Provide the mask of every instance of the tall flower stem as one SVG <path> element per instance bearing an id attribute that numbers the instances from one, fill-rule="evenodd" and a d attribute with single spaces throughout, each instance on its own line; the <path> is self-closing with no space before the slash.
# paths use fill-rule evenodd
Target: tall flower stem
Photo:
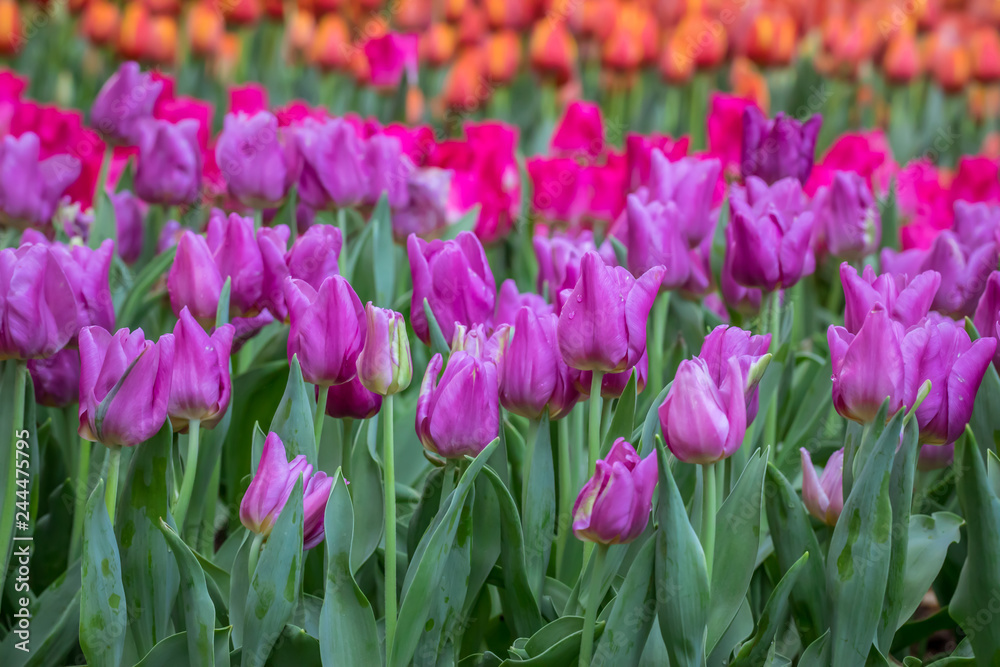
<path id="1" fill-rule="evenodd" d="M 394 462 L 393 417 L 393 395 L 386 395 L 383 401 L 382 413 L 383 425 L 383 450 L 385 509 L 385 631 L 387 664 L 391 664 L 391 657 L 395 632 L 397 609 L 396 588 L 396 508 Z"/>
<path id="2" fill-rule="evenodd" d="M 249 579 L 252 580 L 254 572 L 255 572 L 264 538 L 263 534 L 255 534 L 253 540 L 248 558 L 248 569 Z"/>
<path id="3" fill-rule="evenodd" d="M 776 291 L 771 294 L 770 301 L 768 330 L 772 337 L 771 342 L 771 349 L 777 351 L 781 343 L 781 315 L 780 292 Z M 774 391 L 766 416 L 765 427 L 765 443 L 773 447 L 777 447 L 777 404 L 778 392 Z"/>
<path id="4" fill-rule="evenodd" d="M 114 524 L 117 498 L 119 469 L 121 456 L 121 446 L 110 445 L 108 455 L 108 466 L 107 483 L 105 497 L 106 505 L 112 524 Z"/>
<path id="5" fill-rule="evenodd" d="M 718 504 L 716 485 L 716 463 L 702 465 L 703 482 L 702 526 L 701 539 L 708 574 L 710 579 L 712 573 L 716 527 L 716 516 Z"/>
<path id="6" fill-rule="evenodd" d="M 572 474 L 569 449 L 569 432 L 568 417 L 558 420 L 558 465 L 559 469 L 558 488 L 559 509 L 557 525 L 556 566 L 556 578 L 561 581 L 564 573 L 568 537 L 571 531 L 572 517 L 573 493 Z"/>
<path id="7" fill-rule="evenodd" d="M 602 381 L 604 372 L 594 370 L 592 376 L 591 389 L 589 403 L 588 458 L 588 476 L 593 476 L 600 450 L 601 428 L 601 407 L 602 403 L 601 394 Z"/>
<path id="8" fill-rule="evenodd" d="M 80 446 L 75 484 L 74 485 L 74 503 L 73 520 L 69 553 L 69 562 L 73 562 L 80 553 L 81 546 L 84 514 L 88 493 L 88 482 L 92 443 L 80 437 Z"/>
<path id="9" fill-rule="evenodd" d="M 179 530 L 183 532 L 198 467 L 200 431 L 200 420 L 190 420 L 189 425 L 187 454 L 182 483 L 179 496 L 174 511 L 174 519 Z"/>
<path id="10" fill-rule="evenodd" d="M 320 447 L 325 418 L 327 399 L 329 390 L 329 386 L 318 386 L 318 394 L 315 412 L 314 413 L 314 435 L 317 451 L 318 452 Z"/>
<path id="11" fill-rule="evenodd" d="M 525 453 L 523 467 L 522 490 L 522 511 L 527 507 L 528 497 L 528 489 L 530 480 L 531 466 L 533 458 L 540 425 L 539 419 L 530 419 L 525 438 Z"/>
<path id="12" fill-rule="evenodd" d="M 598 609 L 602 592 L 602 572 L 609 545 L 597 544 L 594 553 L 594 563 L 585 613 L 583 630 L 581 640 L 580 658 L 579 663 L 580 667 L 590 667 L 593 649 L 594 631 Z"/>
<path id="13" fill-rule="evenodd" d="M 664 344 L 666 324 L 668 316 L 671 292 L 664 292 L 659 295 L 654 303 L 652 317 L 652 338 L 647 348 L 649 354 L 650 370 L 650 395 L 657 396 L 662 388 L 664 379 Z"/>

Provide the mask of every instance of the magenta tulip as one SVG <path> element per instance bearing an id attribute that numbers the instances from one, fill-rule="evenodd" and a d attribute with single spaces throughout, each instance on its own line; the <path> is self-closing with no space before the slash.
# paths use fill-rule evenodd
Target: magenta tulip
<path id="1" fill-rule="evenodd" d="M 831 185 L 820 187 L 813 199 L 812 206 L 815 221 L 814 226 L 813 245 L 817 252 L 825 251 L 836 257 L 851 260 L 860 260 L 877 250 L 881 237 L 881 219 L 877 204 L 864 177 L 852 171 L 836 171 Z"/>
<path id="2" fill-rule="evenodd" d="M 512 338 L 501 365 L 500 402 L 507 410 L 530 419 L 540 419 L 556 389 L 556 384 L 565 374 L 560 375 L 559 367 L 561 360 L 555 335 L 557 319 L 555 315 L 540 316 L 527 307 L 522 307 L 518 312 L 515 319 Z"/>
<path id="3" fill-rule="evenodd" d="M 451 354 L 443 375 L 438 379 L 443 363 L 441 355 L 435 354 L 428 365 L 421 386 L 417 404 L 415 427 L 420 441 L 427 450 L 446 458 L 459 458 L 478 455 L 499 433 L 499 403 L 497 366 L 491 361 L 482 359 L 468 352 L 458 351 Z"/>
<path id="4" fill-rule="evenodd" d="M 523 307 L 527 307 L 540 316 L 554 312 L 554 308 L 539 295 L 531 292 L 520 293 L 514 280 L 509 278 L 502 283 L 498 294 L 494 321 L 498 326 L 502 324 L 513 325 L 518 312 Z"/>
<path id="5" fill-rule="evenodd" d="M 287 349 L 289 361 L 297 354 L 305 381 L 321 386 L 339 385 L 352 379 L 357 375 L 357 359 L 363 345 L 365 328 L 364 310 L 357 295 L 345 278 L 338 275 L 325 279 L 317 291 L 302 280 L 287 278 L 285 284 L 285 298 L 289 313 L 290 327 Z"/>
<path id="6" fill-rule="evenodd" d="M 771 358 L 767 353 L 771 342 L 771 334 L 753 335 L 748 331 L 734 326 L 718 325 L 705 339 L 698 357 L 706 362 L 711 376 L 716 385 L 721 387 L 729 368 L 729 359 L 735 358 L 738 362 L 743 378 L 747 409 L 747 425 L 753 422 L 758 410 L 758 384 Z"/>
<path id="7" fill-rule="evenodd" d="M 810 514 L 820 521 L 830 526 L 835 526 L 843 508 L 843 478 L 844 450 L 840 449 L 833 453 L 818 477 L 808 450 L 800 447 L 802 472 L 802 493 L 803 501 Z"/>
<path id="8" fill-rule="evenodd" d="M 192 119 L 184 119 L 175 124 L 160 120 L 149 120 L 140 125 L 139 154 L 134 183 L 136 194 L 145 202 L 166 205 L 194 204 L 200 195 L 202 175 L 202 154 L 198 139 L 199 123 Z"/>
<path id="9" fill-rule="evenodd" d="M 64 407 L 79 402 L 80 366 L 80 357 L 77 349 L 65 348 L 50 357 L 42 359 L 33 359 L 26 362 L 31 375 L 36 403 L 50 407 Z"/>
<path id="10" fill-rule="evenodd" d="M 655 267 L 663 267 L 664 271 L 660 289 L 664 291 L 676 290 L 688 281 L 691 271 L 688 245 L 684 237 L 684 222 L 688 215 L 672 201 L 662 202 L 655 200 L 644 202 L 636 194 L 628 195 L 626 207 L 627 227 L 628 268 L 636 277 Z"/>
<path id="11" fill-rule="evenodd" d="M 230 353 L 235 330 L 230 323 L 216 329 L 210 336 L 195 320 L 188 309 L 184 308 L 174 329 L 174 360 L 168 413 L 175 432 L 185 429 L 190 420 L 198 420 L 205 428 L 213 428 L 222 417 L 229 403 L 231 394 Z"/>
<path id="12" fill-rule="evenodd" d="M 577 498 L 573 508 L 573 532 L 579 539 L 602 544 L 621 544 L 631 542 L 644 531 L 648 523 L 652 502 L 652 496 L 658 480 L 658 471 L 655 451 L 641 460 L 632 445 L 622 438 L 617 438 L 606 458 L 597 460 L 595 473 L 585 484 Z"/>
<path id="13" fill-rule="evenodd" d="M 857 333 L 871 309 L 877 304 L 881 304 L 892 319 L 900 323 L 906 328 L 915 325 L 928 313 L 942 278 L 936 271 L 927 271 L 910 278 L 902 274 L 884 273 L 877 277 L 871 265 L 866 265 L 861 276 L 845 261 L 839 269 L 845 297 L 845 309 L 844 320 L 847 331 Z"/>
<path id="14" fill-rule="evenodd" d="M 154 107 L 163 87 L 163 81 L 154 79 L 150 73 L 141 73 L 138 63 L 129 61 L 121 64 L 116 72 L 105 82 L 94 101 L 90 114 L 91 125 L 96 129 L 107 143 L 118 145 L 133 145 L 138 143 L 140 135 L 139 126 L 152 118 Z"/>
<path id="15" fill-rule="evenodd" d="M 871 423 L 875 418 L 883 402 L 889 398 L 888 414 L 893 415 L 904 403 L 904 379 L 903 326 L 892 320 L 883 305 L 877 303 L 866 317 L 857 334 L 853 334 L 842 327 L 830 325 L 827 336 L 833 370 L 832 383 L 833 404 L 841 416 L 863 424 Z"/>
<path id="16" fill-rule="evenodd" d="M 143 249 L 145 234 L 145 215 L 142 202 L 129 191 L 126 190 L 110 195 L 115 214 L 117 251 L 122 260 L 128 264 L 132 264 L 139 259 Z"/>
<path id="17" fill-rule="evenodd" d="M 289 273 L 292 278 L 303 280 L 315 289 L 319 288 L 325 278 L 339 273 L 339 257 L 343 246 L 342 231 L 333 225 L 313 225 L 300 237 L 294 243 L 285 258 Z"/>
<path id="18" fill-rule="evenodd" d="M 367 389 L 361 382 L 359 378 L 355 378 L 345 383 L 329 387 L 327 396 L 326 413 L 330 417 L 338 419 L 367 419 L 372 417 L 380 411 L 384 397 Z"/>
<path id="19" fill-rule="evenodd" d="M 274 207 L 282 201 L 297 177 L 296 150 L 294 138 L 286 140 L 279 129 L 277 118 L 268 111 L 260 111 L 252 115 L 241 113 L 230 113 L 225 116 L 223 129 L 218 138 L 215 148 L 216 161 L 226 182 L 229 194 L 238 201 L 248 206 L 259 208 Z"/>
<path id="20" fill-rule="evenodd" d="M 48 246 L 38 244 L 0 250 L 0 359 L 32 359 L 50 357 L 72 340 L 78 331 L 78 302 L 73 287 L 56 255 Z"/>

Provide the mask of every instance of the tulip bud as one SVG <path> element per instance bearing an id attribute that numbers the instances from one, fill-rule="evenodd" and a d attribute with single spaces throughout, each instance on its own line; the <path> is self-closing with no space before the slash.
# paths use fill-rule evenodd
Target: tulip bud
<path id="1" fill-rule="evenodd" d="M 125 263 L 131 264 L 138 260 L 142 252 L 145 233 L 144 225 L 145 219 L 141 201 L 128 190 L 109 195 L 115 212 L 117 253 Z"/>
<path id="2" fill-rule="evenodd" d="M 864 178 L 855 172 L 836 171 L 831 186 L 821 186 L 815 195 L 812 204 L 814 216 L 814 246 L 818 251 L 824 249 L 834 256 L 852 261 L 861 259 L 877 250 L 881 237 L 881 220 L 877 205 Z"/>
<path id="3" fill-rule="evenodd" d="M 309 62 L 314 63 L 326 71 L 344 69 L 348 61 L 348 55 L 352 50 L 350 30 L 344 18 L 336 14 L 327 14 L 320 18 L 313 36 L 309 53 Z"/>
<path id="4" fill-rule="evenodd" d="M 261 277 L 263 273 L 263 260 L 256 237 L 253 220 L 235 213 L 226 216 L 215 208 L 210 216 L 206 232 L 206 242 L 220 275 L 224 279 L 229 276 L 231 283 L 231 292 L 230 303 L 232 313 L 241 315 L 256 314 L 257 306 L 262 294 Z"/>
<path id="5" fill-rule="evenodd" d="M 415 83 L 417 78 L 418 39 L 416 34 L 399 34 L 391 32 L 369 39 L 364 43 L 363 50 L 369 64 L 370 82 L 375 88 L 395 91 L 402 81 L 403 75 L 407 74 L 410 82 Z"/>
<path id="6" fill-rule="evenodd" d="M 922 65 L 920 50 L 912 30 L 902 29 L 895 32 L 889 39 L 883 57 L 883 68 L 888 78 L 895 84 L 908 84 L 921 73 Z"/>
<path id="7" fill-rule="evenodd" d="M 139 158 L 135 175 L 135 190 L 137 195 L 146 202 L 167 205 L 191 204 L 197 200 L 200 193 L 202 173 L 202 154 L 198 139 L 199 123 L 192 119 L 184 119 L 175 124 L 158 120 L 149 120 L 141 124 L 139 130 Z"/>
<path id="8" fill-rule="evenodd" d="M 747 409 L 747 425 L 751 424 L 757 414 L 758 394 L 757 386 L 769 363 L 771 355 L 767 353 L 771 340 L 771 334 L 755 335 L 736 326 L 718 325 L 705 339 L 698 357 L 706 362 L 713 380 L 717 386 L 722 386 L 727 372 L 729 359 L 733 358 L 737 359 L 743 378 Z"/>
<path id="9" fill-rule="evenodd" d="M 78 330 L 91 325 L 99 326 L 109 330 L 115 325 L 115 313 L 110 290 L 109 277 L 114 245 L 113 241 L 105 240 L 98 249 L 94 250 L 82 245 L 73 245 L 69 247 L 54 243 L 50 249 L 62 266 L 76 297 L 78 308 Z"/>
<path id="10" fill-rule="evenodd" d="M 224 19 L 219 11 L 211 3 L 203 0 L 191 4 L 187 22 L 187 32 L 190 42 L 191 52 L 197 56 L 208 57 L 215 55 L 221 43 L 225 29 Z"/>
<path id="11" fill-rule="evenodd" d="M 774 119 L 768 120 L 756 106 L 748 106 L 744 111 L 741 168 L 744 178 L 753 175 L 759 177 L 770 185 L 786 177 L 797 178 L 802 184 L 807 181 L 813 166 L 816 142 L 822 123 L 822 118 L 818 113 L 803 123 L 780 112 Z"/>
<path id="12" fill-rule="evenodd" d="M 216 159 L 231 196 L 245 205 L 258 208 L 269 208 L 277 206 L 283 199 L 296 178 L 294 141 L 283 146 L 276 116 L 266 111 L 260 111 L 251 116 L 242 113 L 226 115 L 223 129 L 218 138 L 215 150 Z"/>
<path id="13" fill-rule="evenodd" d="M 73 288 L 55 251 L 46 245 L 36 244 L 0 250 L 0 359 L 38 359 L 52 356 L 75 337 L 79 329 L 77 290 Z"/>
<path id="14" fill-rule="evenodd" d="M 622 438 L 617 438 L 606 458 L 597 460 L 595 473 L 583 487 L 574 504 L 573 513 L 573 532 L 579 539 L 602 544 L 621 544 L 631 542 L 646 529 L 652 504 L 652 496 L 658 480 L 658 471 L 655 451 L 651 453 L 644 459 L 640 459 L 631 444 Z"/>
<path id="15" fill-rule="evenodd" d="M 380 411 L 383 400 L 382 396 L 367 389 L 361 382 L 359 378 L 355 378 L 345 383 L 329 387 L 327 396 L 326 413 L 330 417 L 338 419 L 367 419 L 372 417 Z"/>
<path id="16" fill-rule="evenodd" d="M 369 301 L 365 308 L 366 330 L 363 346 L 357 360 L 357 374 L 362 384 L 371 391 L 383 396 L 399 393 L 408 387 L 412 378 L 412 362 L 405 320 L 400 313 L 391 310 L 375 307 Z"/>
<path id="17" fill-rule="evenodd" d="M 0 54 L 7 56 L 16 54 L 24 44 L 24 37 L 19 5 L 15 0 L 1 0 L 0 5 Z"/>
<path id="18" fill-rule="evenodd" d="M 426 167 L 410 171 L 407 178 L 407 203 L 402 207 L 393 210 L 392 221 L 394 239 L 402 243 L 411 233 L 421 237 L 434 235 L 444 229 L 449 223 L 448 203 L 453 175 L 453 171 L 432 167 Z"/>
<path id="19" fill-rule="evenodd" d="M 179 315 L 183 309 L 188 308 L 195 319 L 205 328 L 211 328 L 216 320 L 219 301 L 224 282 L 207 243 L 203 237 L 189 230 L 184 231 L 177 246 L 175 258 L 167 276 L 167 289 L 173 311 Z"/>
<path id="20" fill-rule="evenodd" d="M 918 274 L 910 281 L 905 274 L 885 273 L 877 277 L 871 265 L 866 265 L 860 278 L 856 269 L 844 261 L 839 269 L 845 297 L 845 310 L 844 319 L 846 331 L 857 333 L 871 309 L 877 304 L 881 304 L 892 319 L 900 323 L 906 328 L 913 326 L 926 316 L 940 284 L 941 276 L 935 271 L 928 271 Z"/>
<path id="21" fill-rule="evenodd" d="M 803 501 L 810 514 L 820 521 L 830 526 L 835 526 L 843 508 L 843 478 L 844 452 L 843 447 L 832 454 L 820 476 L 817 475 L 808 450 L 800 447 L 802 471 L 802 493 Z"/>
<path id="22" fill-rule="evenodd" d="M 514 325 L 514 333 L 508 349 L 503 357 L 500 390 L 500 399 L 503 406 L 512 412 L 530 419 L 539 419 L 553 394 L 560 379 L 559 368 L 560 362 L 565 366 L 559 353 L 555 335 L 557 318 L 554 314 L 540 316 L 527 307 L 522 307 L 517 313 Z"/>
<path id="23" fill-rule="evenodd" d="M 285 298 L 289 313 L 290 327 L 287 350 L 289 361 L 297 354 L 306 381 L 321 386 L 339 385 L 352 379 L 357 375 L 357 362 L 364 340 L 364 312 L 359 299 L 347 280 L 338 275 L 325 279 L 317 291 L 302 280 L 287 278 L 285 284 Z"/>
<path id="24" fill-rule="evenodd" d="M 883 402 L 889 398 L 888 414 L 893 415 L 904 403 L 904 362 L 902 325 L 891 320 L 884 306 L 876 303 L 855 336 L 842 327 L 831 325 L 827 331 L 833 372 L 832 389 L 834 406 L 841 416 L 863 424 L 871 423 L 875 418 Z"/>
<path id="25" fill-rule="evenodd" d="M 0 143 L 0 224 L 24 228 L 29 226 L 42 227 L 49 225 L 66 190 L 81 174 L 81 164 L 78 159 L 61 153 L 40 161 L 41 146 L 38 135 L 33 132 L 26 132 L 19 137 L 5 136 Z"/>
<path id="26" fill-rule="evenodd" d="M 190 420 L 199 420 L 205 428 L 213 428 L 222 417 L 229 403 L 231 393 L 230 352 L 235 331 L 232 325 L 226 324 L 216 329 L 211 336 L 197 323 L 188 309 L 184 308 L 174 329 L 174 359 L 168 413 L 176 433 L 185 429 Z"/>
<path id="27" fill-rule="evenodd" d="M 334 480 L 321 471 L 315 471 L 302 454 L 288 462 L 285 448 L 279 436 L 271 431 L 265 440 L 257 470 L 240 504 L 240 521 L 247 529 L 258 535 L 269 537 L 278 517 L 285 507 L 297 482 L 302 478 L 304 511 L 303 522 L 303 548 L 307 550 L 317 546 L 325 538 L 323 518 Z"/>
<path id="28" fill-rule="evenodd" d="M 365 166 L 369 177 L 363 202 L 372 205 L 376 204 L 384 192 L 391 207 L 396 208 L 406 206 L 408 199 L 408 175 L 414 168 L 412 163 L 402 152 L 400 140 L 396 137 L 380 134 L 368 138 L 365 147 Z"/>
<path id="29" fill-rule="evenodd" d="M 82 438 L 109 446 L 135 446 L 153 437 L 166 421 L 174 358 L 174 340 L 171 334 L 162 335 L 156 343 L 146 340 L 142 330 L 120 329 L 113 335 L 101 327 L 91 326 L 80 331 L 79 344 L 81 365 L 80 384 L 79 433 Z"/>
<path id="30" fill-rule="evenodd" d="M 125 62 L 120 65 L 118 70 L 105 82 L 93 103 L 90 114 L 91 124 L 101 135 L 106 142 L 117 145 L 134 145 L 139 143 L 141 136 L 140 126 L 152 118 L 154 106 L 162 90 L 163 82 L 153 78 L 151 74 L 141 72 L 138 64 L 134 62 Z"/>
<path id="31" fill-rule="evenodd" d="M 78 350 L 70 348 L 64 348 L 49 358 L 29 360 L 27 364 L 32 380 L 36 403 L 50 407 L 61 408 L 79 402 L 80 366 L 80 358 Z"/>
<path id="32" fill-rule="evenodd" d="M 330 225 L 314 225 L 298 238 L 285 257 L 289 273 L 292 278 L 303 280 L 316 290 L 326 278 L 339 273 L 338 259 L 341 252 L 343 243 L 341 229 Z"/>
<path id="33" fill-rule="evenodd" d="M 660 291 L 676 290 L 687 282 L 691 271 L 688 249 L 683 236 L 683 222 L 685 215 L 673 201 L 662 202 L 658 201 L 642 202 L 639 196 L 632 194 L 627 197 L 627 227 L 628 267 L 634 276 L 638 276 L 655 267 L 663 267 L 664 271 Z"/>
<path id="34" fill-rule="evenodd" d="M 492 361 L 481 359 L 465 351 L 459 351 L 452 354 L 442 377 L 438 380 L 443 362 L 441 354 L 435 354 L 428 365 L 421 386 L 417 404 L 415 427 L 422 444 L 428 450 L 446 458 L 458 458 L 478 455 L 499 433 L 499 404 L 497 366 Z"/>
<path id="35" fill-rule="evenodd" d="M 263 266 L 263 273 L 261 277 L 261 295 L 255 309 L 251 312 L 268 310 L 276 319 L 283 321 L 288 317 L 284 297 L 284 283 L 290 274 L 285 257 L 287 253 L 290 231 L 287 225 L 277 225 L 273 227 L 263 227 L 257 231 L 257 243 Z"/>

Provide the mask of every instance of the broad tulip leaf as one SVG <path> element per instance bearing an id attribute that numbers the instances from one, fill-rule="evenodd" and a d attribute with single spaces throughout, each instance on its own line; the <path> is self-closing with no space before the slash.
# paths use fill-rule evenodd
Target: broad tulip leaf
<path id="1" fill-rule="evenodd" d="M 369 223 L 372 228 L 372 268 L 374 277 L 376 304 L 381 307 L 388 308 L 392 306 L 396 282 L 396 263 L 395 258 L 396 248 L 394 244 L 390 210 L 387 196 L 384 191 L 379 198 Z"/>
<path id="2" fill-rule="evenodd" d="M 16 472 L 17 446 L 18 438 L 13 429 L 15 402 L 6 398 L 15 394 L 15 375 L 22 372 L 27 383 L 28 372 L 21 361 L 7 360 L 0 363 L 2 371 L 2 394 L 5 398 L 0 401 L 0 423 L 3 427 L 0 431 L 0 494 L 0 548 L 0 591 L 3 590 L 11 555 L 14 532 L 16 507 L 19 499 L 17 493 L 18 489 Z M 25 390 L 25 406 L 33 397 Z M 27 430 L 32 431 L 32 427 L 28 425 Z"/>
<path id="3" fill-rule="evenodd" d="M 555 490 L 556 486 L 548 415 L 544 414 L 535 431 L 535 442 L 528 448 L 531 458 L 530 464 L 526 466 L 527 479 L 522 507 L 526 563 L 529 580 L 534 596 L 539 599 L 548 563 L 555 528 L 556 508 Z"/>
<path id="4" fill-rule="evenodd" d="M 282 439 L 289 461 L 299 454 L 304 454 L 309 463 L 315 467 L 318 463 L 314 426 L 314 416 L 316 401 L 313 397 L 313 388 L 304 381 L 297 355 L 294 355 L 290 365 L 290 369 L 284 393 L 278 405 L 269 427 L 269 432 L 274 432 Z"/>
<path id="5" fill-rule="evenodd" d="M 654 577 L 656 539 L 648 539 L 643 545 L 630 566 L 611 608 L 604 631 L 594 651 L 593 662 L 599 665 L 637 665 L 656 616 L 656 589 Z"/>
<path id="6" fill-rule="evenodd" d="M 326 664 L 321 662 L 321 652 L 318 640 L 310 635 L 303 629 L 292 624 L 287 624 L 278 638 L 266 663 L 266 667 L 300 667 Z"/>
<path id="7" fill-rule="evenodd" d="M 205 575 L 193 552 L 169 526 L 161 519 L 158 526 L 166 539 L 175 557 L 181 578 L 180 590 L 188 652 L 186 664 L 196 667 L 215 667 L 214 627 L 215 617 L 215 607 L 208 592 Z"/>
<path id="8" fill-rule="evenodd" d="M 162 640 L 134 667 L 174 667 L 188 664 L 188 641 L 187 632 L 179 632 Z M 214 630 L 212 636 L 214 663 L 217 667 L 229 667 L 230 663 L 229 642 L 230 628 L 220 628 Z"/>
<path id="9" fill-rule="evenodd" d="M 733 659 L 733 653 L 738 648 L 749 638 L 754 634 L 755 626 L 753 613 L 750 608 L 749 597 L 745 598 L 729 626 L 707 658 L 707 667 L 727 667 Z"/>
<path id="10" fill-rule="evenodd" d="M 802 555 L 787 571 L 772 592 L 757 623 L 756 634 L 740 649 L 737 659 L 732 663 L 733 667 L 748 667 L 762 663 L 767 655 L 769 646 L 773 651 L 773 642 L 778 632 L 785 627 L 790 605 L 789 598 L 795 584 L 810 556 L 808 552 Z"/>
<path id="11" fill-rule="evenodd" d="M 950 545 L 960 540 L 960 528 L 964 522 L 959 516 L 948 512 L 935 512 L 932 516 L 920 515 L 911 515 L 909 525 L 909 533 L 904 584 L 897 624 L 897 628 L 902 626 L 914 613 L 942 567 Z"/>
<path id="12" fill-rule="evenodd" d="M 830 658 L 830 632 L 828 629 L 825 633 L 812 642 L 805 650 L 800 657 L 799 664 L 803 665 L 824 665 L 829 664 Z"/>
<path id="13" fill-rule="evenodd" d="M 103 480 L 99 480 L 87 503 L 85 514 L 81 568 L 80 627 L 79 642 L 89 664 L 105 667 L 119 667 L 123 654 L 128 616 L 118 547 L 104 500 L 105 489 Z"/>
<path id="14" fill-rule="evenodd" d="M 384 501 L 380 468 L 372 456 L 367 443 L 368 433 L 375 428 L 372 419 L 362 421 L 351 448 L 349 491 L 355 508 L 360 508 L 363 512 L 354 523 L 354 532 L 351 550 L 351 563 L 352 573 L 356 573 L 376 550 L 382 538 L 384 526 Z"/>
<path id="15" fill-rule="evenodd" d="M 477 598 L 476 592 L 480 591 L 494 567 L 500 555 L 502 546 L 502 531 L 497 519 L 499 515 L 499 504 L 488 480 L 483 475 L 476 478 L 472 523 L 472 548 L 470 556 L 470 572 L 468 586 L 470 593 L 466 598 L 463 613 L 464 617 L 469 618 Z"/>
<path id="16" fill-rule="evenodd" d="M 1000 376 L 994 365 L 990 364 L 987 368 L 975 400 L 974 408 L 969 423 L 978 444 L 985 450 L 1000 450 Z M 966 329 L 972 339 L 978 339 L 982 334 L 977 332 L 971 320 L 966 318 Z M 988 336 L 993 332 L 986 332 Z"/>
<path id="17" fill-rule="evenodd" d="M 425 298 L 422 306 L 430 334 L 431 352 L 437 354 L 442 354 L 445 359 L 447 359 L 450 351 L 450 344 L 445 338 L 427 299 Z"/>
<path id="18" fill-rule="evenodd" d="M 154 292 L 154 286 L 163 274 L 172 266 L 176 250 L 176 245 L 157 255 L 136 275 L 131 288 L 121 308 L 117 309 L 116 321 L 121 326 L 133 327 L 138 321 L 142 305 Z"/>
<path id="19" fill-rule="evenodd" d="M 238 649 L 242 646 L 244 619 L 249 587 L 249 556 L 254 535 L 248 531 L 244 534 L 242 542 L 232 563 L 229 594 L 229 619 L 232 626 L 232 638 L 233 646 Z"/>
<path id="20" fill-rule="evenodd" d="M 410 517 L 406 542 L 407 552 L 412 558 L 425 533 L 432 523 L 440 506 L 443 478 L 446 470 L 442 467 L 434 467 L 427 475 L 420 499 Z M 452 474 L 450 468 L 447 473 Z M 350 485 L 354 487 L 354 482 Z"/>
<path id="21" fill-rule="evenodd" d="M 644 456 L 653 451 L 655 446 L 655 433 L 659 423 L 657 409 L 662 404 L 670 390 L 672 383 L 670 381 L 653 401 L 652 405 L 648 411 L 642 425 L 641 438 L 637 451 L 640 456 Z"/>

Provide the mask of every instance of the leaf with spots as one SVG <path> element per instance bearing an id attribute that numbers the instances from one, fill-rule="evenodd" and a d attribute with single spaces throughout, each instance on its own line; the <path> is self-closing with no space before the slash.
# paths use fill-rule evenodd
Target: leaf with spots
<path id="1" fill-rule="evenodd" d="M 89 664 L 107 667 L 118 667 L 121 663 L 125 640 L 127 616 L 125 592 L 122 582 L 122 570 L 117 544 L 104 500 L 105 489 L 103 480 L 99 480 L 87 503 L 84 520 L 83 550 L 81 564 L 80 633 L 80 644 Z"/>

